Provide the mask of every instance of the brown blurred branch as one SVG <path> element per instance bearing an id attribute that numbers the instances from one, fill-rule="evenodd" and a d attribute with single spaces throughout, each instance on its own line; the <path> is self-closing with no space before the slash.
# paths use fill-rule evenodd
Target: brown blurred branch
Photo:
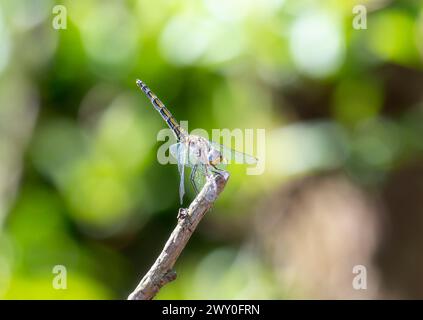
<path id="1" fill-rule="evenodd" d="M 177 225 L 170 236 L 158 258 L 150 269 L 140 282 L 134 291 L 129 295 L 128 300 L 149 300 L 153 298 L 164 285 L 176 279 L 176 273 L 173 269 L 173 267 L 186 245 L 197 226 L 205 214 L 212 206 L 214 202 L 223 190 L 229 177 L 229 174 L 221 175 L 217 174 L 208 180 L 200 192 L 190 205 L 188 209 L 180 209 L 178 215 L 178 221 Z"/>

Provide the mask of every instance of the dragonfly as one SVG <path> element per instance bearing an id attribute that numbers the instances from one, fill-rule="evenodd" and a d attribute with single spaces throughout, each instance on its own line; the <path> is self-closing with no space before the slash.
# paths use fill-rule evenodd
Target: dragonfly
<path id="1" fill-rule="evenodd" d="M 153 106 L 158 112 L 176 137 L 177 142 L 169 147 L 170 154 L 176 159 L 180 176 L 179 192 L 181 205 L 183 203 L 183 199 L 185 192 L 184 179 L 185 181 L 185 167 L 191 168 L 190 181 L 196 194 L 198 194 L 200 189 L 214 174 L 227 175 L 226 166 L 229 162 L 234 160 L 236 163 L 249 164 L 253 164 L 257 163 L 258 159 L 250 155 L 236 151 L 225 146 L 209 140 L 201 136 L 189 134 L 185 129 L 180 126 L 178 122 L 168 109 L 154 93 L 150 89 L 145 83 L 138 79 L 136 84 L 148 98 Z"/>

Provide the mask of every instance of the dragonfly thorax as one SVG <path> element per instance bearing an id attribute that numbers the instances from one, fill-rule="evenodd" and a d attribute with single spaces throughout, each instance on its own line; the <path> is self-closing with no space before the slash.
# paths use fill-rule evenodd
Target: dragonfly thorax
<path id="1" fill-rule="evenodd" d="M 189 135 L 187 141 L 185 142 L 188 146 L 188 150 L 189 162 L 191 164 L 202 164 L 215 166 L 223 162 L 224 160 L 222 155 L 220 151 L 212 146 L 208 140 L 200 136 L 193 135 Z"/>
<path id="2" fill-rule="evenodd" d="M 208 155 L 208 163 L 214 166 L 219 164 L 223 162 L 224 160 L 223 156 L 222 156 L 221 152 L 214 148 L 210 148 Z"/>

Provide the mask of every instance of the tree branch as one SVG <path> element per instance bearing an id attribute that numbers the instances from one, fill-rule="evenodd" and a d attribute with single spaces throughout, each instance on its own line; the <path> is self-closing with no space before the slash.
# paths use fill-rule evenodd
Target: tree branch
<path id="1" fill-rule="evenodd" d="M 229 177 L 229 174 L 225 172 L 224 174 L 215 174 L 208 180 L 200 192 L 190 205 L 188 209 L 180 209 L 178 215 L 178 221 L 177 225 L 170 236 L 158 258 L 150 269 L 140 282 L 134 291 L 129 295 L 128 300 L 150 300 L 158 293 L 162 286 L 176 279 L 176 273 L 173 269 L 173 267 L 186 245 L 197 226 L 205 214 L 212 206 L 215 201 L 224 188 Z"/>

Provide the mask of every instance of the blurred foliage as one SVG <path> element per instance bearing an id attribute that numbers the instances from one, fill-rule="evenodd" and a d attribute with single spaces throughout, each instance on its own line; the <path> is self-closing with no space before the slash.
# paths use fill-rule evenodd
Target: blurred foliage
<path id="1" fill-rule="evenodd" d="M 260 212 L 258 204 L 289 180 L 329 170 L 341 170 L 360 185 L 377 190 L 392 171 L 421 156 L 423 149 L 423 40 L 423 5 L 421 1 L 243 0 L 135 1 L 18 0 L 0 2 L 0 298 L 105 299 L 125 298 L 153 261 L 175 223 L 178 206 L 178 174 L 175 166 L 161 166 L 156 162 L 157 132 L 166 125 L 135 86 L 135 78 L 144 80 L 180 120 L 189 120 L 190 128 L 266 129 L 265 173 L 258 176 L 245 176 L 245 166 L 230 166 L 232 177 L 226 189 L 193 238 L 177 265 L 178 280 L 163 288 L 158 298 L 286 298 L 301 295 L 301 289 L 279 283 L 269 260 L 255 245 L 250 226 Z M 66 265 L 68 272 L 68 290 L 55 290 L 52 286 L 54 265 Z M 367 6 L 367 30 L 353 30 L 353 6 L 360 3 Z M 54 30 L 52 7 L 64 4 L 68 14 L 66 30 Z M 186 203 L 194 196 L 191 190 Z"/>

